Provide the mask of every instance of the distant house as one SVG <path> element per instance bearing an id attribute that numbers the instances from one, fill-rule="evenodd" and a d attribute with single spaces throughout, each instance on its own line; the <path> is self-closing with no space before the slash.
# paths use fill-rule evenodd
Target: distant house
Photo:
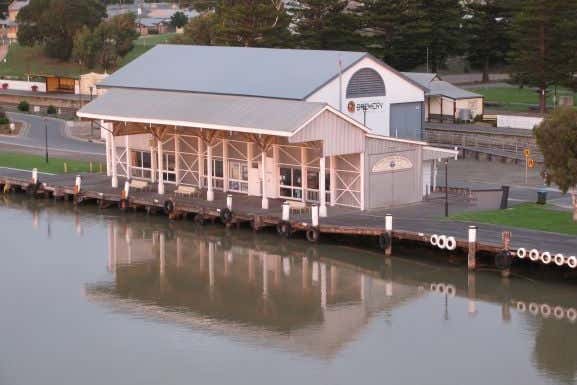
<path id="1" fill-rule="evenodd" d="M 425 121 L 470 121 L 483 114 L 484 96 L 459 88 L 448 82 L 444 81 L 435 73 L 428 73 L 406 72 L 404 75 L 428 89 L 425 95 Z"/>
<path id="2" fill-rule="evenodd" d="M 172 32 L 175 32 L 175 28 L 171 25 L 170 20 L 166 20 L 161 18 L 139 18 L 136 23 L 138 31 L 140 35 L 161 34 Z"/>
<path id="3" fill-rule="evenodd" d="M 10 41 L 16 41 L 17 37 L 18 29 L 18 25 L 16 21 L 18 15 L 21 9 L 29 4 L 30 0 L 15 0 L 8 6 L 8 18 L 4 20 L 0 20 L 1 37 Z"/>

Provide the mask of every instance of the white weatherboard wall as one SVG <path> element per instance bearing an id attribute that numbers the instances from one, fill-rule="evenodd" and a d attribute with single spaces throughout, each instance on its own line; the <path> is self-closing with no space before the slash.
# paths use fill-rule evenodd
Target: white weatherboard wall
<path id="1" fill-rule="evenodd" d="M 44 82 L 33 82 L 13 80 L 0 79 L 0 87 L 4 84 L 8 84 L 8 90 L 31 91 L 33 86 L 37 86 L 37 92 L 46 93 L 46 86 Z"/>
<path id="2" fill-rule="evenodd" d="M 503 127 L 516 128 L 532 130 L 536 126 L 540 124 L 544 119 L 541 117 L 519 116 L 513 115 L 497 115 L 497 127 Z"/>
<path id="3" fill-rule="evenodd" d="M 347 105 L 351 100 L 358 104 L 367 103 L 383 103 L 382 110 L 367 111 L 366 116 L 366 125 L 375 133 L 389 136 L 390 114 L 390 105 L 395 103 L 424 102 L 425 98 L 424 91 L 377 61 L 370 57 L 366 57 L 342 73 L 341 77 L 342 85 L 341 90 L 339 90 L 340 81 L 338 76 L 326 85 L 311 95 L 307 100 L 313 102 L 324 102 L 339 110 L 339 99 L 341 102 L 341 111 L 363 124 L 363 111 L 357 111 L 350 113 L 347 109 Z M 348 83 L 351 78 L 356 72 L 363 68 L 371 68 L 378 72 L 384 81 L 386 92 L 386 97 L 372 97 L 364 98 L 346 99 L 346 91 Z M 334 63 L 337 68 L 339 63 Z"/>

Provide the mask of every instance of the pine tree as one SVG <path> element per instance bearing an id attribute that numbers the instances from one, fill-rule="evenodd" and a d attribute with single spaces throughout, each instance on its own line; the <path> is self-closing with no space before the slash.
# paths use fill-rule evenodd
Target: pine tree
<path id="1" fill-rule="evenodd" d="M 428 61 L 433 72 L 443 65 L 449 55 L 461 52 L 462 40 L 462 8 L 459 0 L 363 0 L 364 30 L 369 37 L 367 48 L 386 62 L 401 70 L 409 70 Z"/>
<path id="2" fill-rule="evenodd" d="M 290 45 L 291 35 L 289 30 L 290 18 L 285 9 L 283 0 L 220 0 L 216 6 L 215 13 L 216 18 L 215 39 L 217 44 L 239 46 L 283 47 Z"/>
<path id="3" fill-rule="evenodd" d="M 564 85 L 575 86 L 576 61 L 575 55 L 577 48 L 577 0 L 525 0 L 518 4 L 512 24 L 512 47 L 511 58 L 512 64 L 511 71 L 514 79 L 520 84 L 538 87 L 539 92 L 539 110 L 544 113 L 547 109 L 546 100 L 548 87 L 552 85 Z"/>
<path id="4" fill-rule="evenodd" d="M 483 82 L 489 82 L 489 71 L 492 66 L 506 63 L 507 56 L 510 45 L 510 40 L 509 31 L 512 13 L 507 0 L 487 0 L 483 2 L 472 0 L 468 0 L 465 6 L 465 10 L 466 16 L 464 26 L 465 38 L 467 45 L 467 58 L 474 68 L 481 68 L 483 76 L 482 78 Z"/>
<path id="5" fill-rule="evenodd" d="M 361 38 L 358 33 L 360 25 L 358 17 L 347 9 L 348 0 L 299 0 L 289 2 L 290 11 L 293 16 L 297 43 L 296 45 L 301 48 L 313 49 L 358 50 L 360 46 L 360 42 Z"/>

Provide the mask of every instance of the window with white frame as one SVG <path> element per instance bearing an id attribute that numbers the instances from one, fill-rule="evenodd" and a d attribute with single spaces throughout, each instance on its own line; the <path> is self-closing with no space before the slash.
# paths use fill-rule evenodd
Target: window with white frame
<path id="1" fill-rule="evenodd" d="M 151 165 L 151 153 L 147 151 L 130 150 L 130 155 L 131 163 L 130 161 L 131 170 L 131 174 L 133 178 L 151 179 L 152 172 Z"/>
<path id="2" fill-rule="evenodd" d="M 224 176 L 224 168 L 223 159 L 213 158 L 212 160 L 212 164 L 213 188 L 220 190 L 223 190 Z M 208 179 L 206 178 L 208 175 L 208 162 L 206 158 L 204 160 L 204 167 L 203 171 L 204 177 L 204 186 L 207 187 L 207 183 Z"/>
<path id="3" fill-rule="evenodd" d="M 284 198 L 298 199 L 302 199 L 302 174 L 300 168 L 286 167 L 280 167 L 280 196 Z"/>
<path id="4" fill-rule="evenodd" d="M 176 162 L 175 161 L 175 157 L 174 153 L 164 153 L 163 156 L 163 168 L 164 166 L 163 175 L 163 180 L 167 182 L 176 182 L 176 175 L 175 166 Z"/>
<path id="5" fill-rule="evenodd" d="M 243 161 L 238 161 L 228 160 L 229 171 L 228 178 L 229 176 L 228 187 L 230 191 L 241 192 L 245 193 L 248 192 L 248 167 L 247 162 Z"/>

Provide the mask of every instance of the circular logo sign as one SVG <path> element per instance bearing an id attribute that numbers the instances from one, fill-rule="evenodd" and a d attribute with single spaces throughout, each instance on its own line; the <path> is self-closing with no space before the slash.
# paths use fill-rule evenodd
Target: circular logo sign
<path id="1" fill-rule="evenodd" d="M 350 113 L 354 113 L 356 109 L 356 103 L 354 101 L 350 101 L 347 106 L 347 108 Z"/>

